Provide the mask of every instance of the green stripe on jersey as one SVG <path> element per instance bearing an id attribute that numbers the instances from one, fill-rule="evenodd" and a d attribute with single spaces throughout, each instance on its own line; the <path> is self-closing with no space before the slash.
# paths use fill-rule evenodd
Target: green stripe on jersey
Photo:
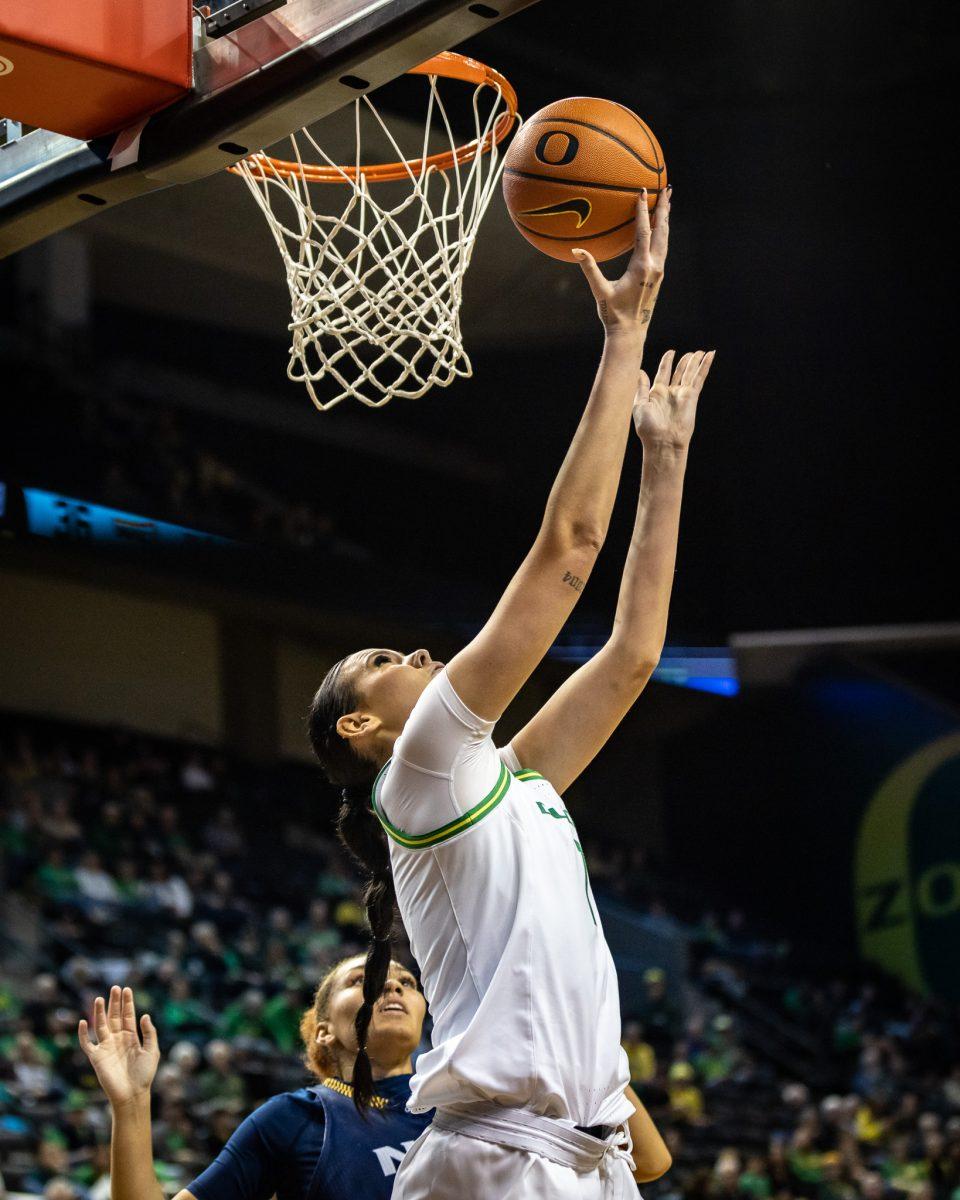
<path id="1" fill-rule="evenodd" d="M 541 773 L 531 769 L 522 769 L 515 774 L 515 778 L 519 781 L 525 782 L 530 781 L 545 780 Z"/>
<path id="2" fill-rule="evenodd" d="M 500 775 L 494 788 L 475 806 L 453 821 L 433 831 L 419 835 L 409 834 L 392 825 L 381 810 L 377 796 L 378 786 L 390 762 L 387 762 L 374 783 L 372 794 L 373 810 L 387 834 L 397 843 L 409 849 L 419 849 L 430 848 L 450 839 L 458 833 L 476 824 L 496 808 L 508 790 L 511 776 L 506 766 L 501 764 Z"/>

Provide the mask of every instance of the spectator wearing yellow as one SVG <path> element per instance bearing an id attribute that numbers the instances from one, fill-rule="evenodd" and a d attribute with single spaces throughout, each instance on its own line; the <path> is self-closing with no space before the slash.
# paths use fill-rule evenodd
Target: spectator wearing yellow
<path id="1" fill-rule="evenodd" d="M 645 1039 L 642 1025 L 634 1020 L 624 1023 L 621 1043 L 628 1059 L 631 1083 L 634 1087 L 650 1083 L 655 1077 L 658 1066 L 654 1049 Z"/>
<path id="2" fill-rule="evenodd" d="M 870 1145 L 880 1143 L 886 1135 L 888 1123 L 881 1110 L 882 1106 L 878 1098 L 870 1097 L 857 1110 L 855 1118 L 855 1133 L 858 1141 Z"/>
<path id="3" fill-rule="evenodd" d="M 702 1091 L 697 1085 L 695 1070 L 689 1062 L 676 1062 L 671 1066 L 668 1076 L 669 1085 L 668 1090 L 671 1113 L 677 1120 L 696 1123 L 702 1120 L 704 1115 L 704 1103 Z"/>

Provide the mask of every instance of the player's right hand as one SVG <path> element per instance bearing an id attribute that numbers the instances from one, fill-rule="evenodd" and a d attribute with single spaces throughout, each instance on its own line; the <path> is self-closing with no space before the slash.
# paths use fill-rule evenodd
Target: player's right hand
<path id="1" fill-rule="evenodd" d="M 99 1081 L 112 1106 L 124 1105 L 148 1094 L 158 1066 L 160 1056 L 157 1032 L 148 1013 L 142 1016 L 139 1025 L 143 1040 L 138 1032 L 132 988 L 115 986 L 110 990 L 109 1003 L 105 1004 L 103 997 L 95 998 L 93 1026 L 98 1041 L 90 1041 L 87 1020 L 79 1021 L 78 1036 L 81 1047 L 91 1063 Z"/>
<path id="2" fill-rule="evenodd" d="M 591 255 L 585 249 L 576 249 L 572 252 L 578 260 L 596 301 L 600 318 L 607 332 L 625 332 L 644 337 L 663 277 L 668 248 L 671 187 L 660 191 L 655 211 L 655 224 L 652 230 L 645 191 L 638 197 L 635 246 L 626 270 L 620 279 L 612 281 L 606 278 Z"/>

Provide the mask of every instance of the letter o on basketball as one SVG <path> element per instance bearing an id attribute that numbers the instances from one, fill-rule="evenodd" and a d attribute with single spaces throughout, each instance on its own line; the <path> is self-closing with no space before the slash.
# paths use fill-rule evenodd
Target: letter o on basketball
<path id="1" fill-rule="evenodd" d="M 0 55 L 0 77 L 11 73 L 14 69 L 14 64 L 8 59 Z"/>
<path id="2" fill-rule="evenodd" d="M 579 140 L 573 135 L 563 130 L 553 130 L 544 133 L 537 143 L 535 153 L 538 159 L 545 164 L 553 166 L 566 166 L 574 160 L 579 150 Z"/>

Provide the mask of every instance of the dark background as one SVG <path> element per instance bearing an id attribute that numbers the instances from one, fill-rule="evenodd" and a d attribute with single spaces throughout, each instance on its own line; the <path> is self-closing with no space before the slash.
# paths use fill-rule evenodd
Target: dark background
<path id="1" fill-rule="evenodd" d="M 675 193 L 671 258 L 648 346 L 647 367 L 666 349 L 718 348 L 717 362 L 704 396 L 690 468 L 670 633 L 673 642 L 718 642 L 734 630 L 950 619 L 956 615 L 956 593 L 947 586 L 956 539 L 955 399 L 949 275 L 954 236 L 952 210 L 954 10 L 943 3 L 622 3 L 593 6 L 546 0 L 463 47 L 508 73 L 527 113 L 565 94 L 593 94 L 617 99 L 641 113 L 661 139 Z M 281 478 L 302 496 L 322 497 L 344 533 L 369 544 L 390 571 L 440 573 L 473 586 L 480 619 L 529 543 L 592 378 L 602 337 L 578 269 L 541 257 L 514 233 L 496 197 L 468 277 L 464 327 L 476 370 L 473 380 L 374 412 L 347 405 L 312 419 L 351 431 L 346 445 L 305 442 L 217 422 L 222 445 L 268 483 Z M 285 379 L 287 300 L 279 262 L 261 219 L 235 181 L 222 177 L 126 204 L 79 227 L 91 257 L 91 324 L 80 340 L 89 373 L 124 356 L 201 375 L 228 390 L 258 388 L 286 411 L 310 412 L 307 395 Z M 605 617 L 612 607 L 632 515 L 640 458 L 634 449 L 607 550 L 584 598 L 583 612 Z M 38 247 L 2 264 L 9 319 L 42 335 L 43 319 L 22 302 Z M 7 447 L 21 483 L 64 485 L 44 475 L 41 453 L 25 461 L 16 424 Z M 369 454 L 368 439 L 417 438 L 418 461 Z M 491 468 L 468 482 L 449 467 L 449 444 L 465 459 Z M 28 423 L 35 432 L 46 399 L 32 399 Z M 51 411 L 50 422 L 69 438 L 69 420 Z"/>
<path id="2" fill-rule="evenodd" d="M 613 4 L 594 8 L 549 0 L 485 37 L 497 62 L 521 82 L 528 110 L 569 91 L 611 96 L 637 109 L 661 136 L 675 195 L 671 259 L 647 354 L 652 363 L 664 347 L 717 346 L 717 365 L 703 398 L 686 502 L 672 629 L 673 637 L 718 637 L 733 629 L 938 619 L 957 612 L 944 580 L 956 541 L 955 403 L 948 375 L 950 212 L 955 206 L 944 185 L 953 155 L 953 89 L 948 72 L 956 51 L 955 16 L 936 3 Z M 565 355 L 553 354 L 542 369 L 545 393 L 566 412 L 576 401 L 561 381 Z M 577 348 L 585 381 L 595 332 L 585 327 Z M 523 406 L 539 414 L 552 407 L 534 385 Z M 534 79 L 527 64 L 538 36 L 543 39 Z M 617 567 L 615 551 L 607 556 L 608 580 Z M 557 452 L 568 425 L 557 421 Z"/>

